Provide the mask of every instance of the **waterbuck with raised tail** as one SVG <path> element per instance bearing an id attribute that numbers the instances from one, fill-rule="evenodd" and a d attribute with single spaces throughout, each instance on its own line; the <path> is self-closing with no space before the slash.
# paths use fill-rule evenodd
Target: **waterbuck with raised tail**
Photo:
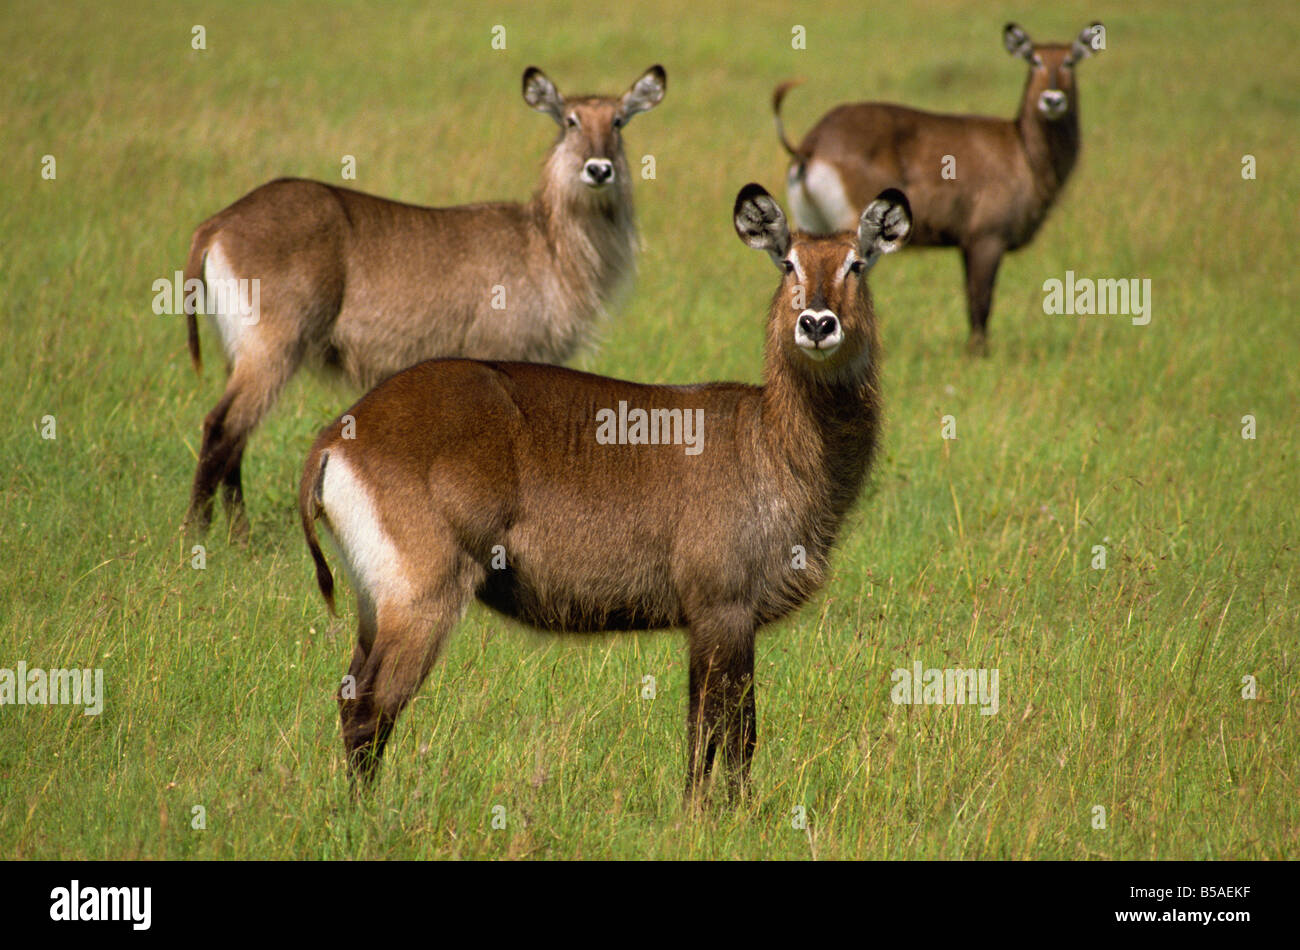
<path id="1" fill-rule="evenodd" d="M 757 629 L 790 613 L 821 587 L 841 523 L 860 492 L 876 447 L 880 417 L 878 332 L 865 275 L 880 255 L 900 247 L 911 228 L 907 199 L 892 189 L 867 205 L 854 231 L 823 237 L 791 233 L 778 203 L 753 183 L 737 195 L 733 222 L 743 242 L 770 255 L 782 274 L 768 313 L 764 384 L 642 385 L 546 365 L 462 360 L 430 360 L 390 378 L 347 411 L 355 427 L 347 439 L 342 418 L 323 431 L 308 455 L 298 497 L 302 522 L 321 591 L 333 610 L 334 580 L 317 540 L 318 520 L 333 539 L 356 594 L 359 635 L 339 699 L 344 746 L 353 778 L 372 778 L 395 720 L 424 680 L 447 636 L 474 596 L 496 611 L 546 630 L 570 632 L 687 627 L 689 640 L 688 799 L 703 791 L 719 746 L 728 762 L 729 792 L 742 790 L 756 740 L 754 658 Z"/>
<path id="2" fill-rule="evenodd" d="M 249 436 L 300 364 L 333 369 L 363 389 L 426 358 L 449 357 L 564 362 L 588 339 L 605 306 L 633 272 L 637 242 L 630 175 L 621 130 L 632 117 L 657 105 L 666 93 L 666 72 L 654 65 L 620 97 L 565 98 L 540 70 L 530 67 L 523 75 L 523 99 L 560 125 L 560 135 L 545 159 L 540 187 L 528 203 L 493 203 L 444 208 L 413 206 L 318 182 L 284 179 L 265 184 L 200 225 L 194 233 L 185 273 L 187 288 L 200 279 L 227 359 L 228 379 L 223 396 L 206 418 L 187 522 L 198 533 L 208 528 L 219 484 L 235 533 L 247 533 L 240 468 Z M 190 351 L 196 369 L 201 369 L 195 302 L 187 297 Z"/>
<path id="3" fill-rule="evenodd" d="M 987 329 L 996 274 L 1003 254 L 1028 244 L 1042 224 L 1076 162 L 1080 147 L 1075 65 L 1104 46 L 1104 28 L 1097 22 L 1084 29 L 1072 44 L 1036 44 L 1014 23 L 1003 28 L 1005 49 L 1031 64 L 1018 115 L 1012 120 L 976 116 L 936 114 L 890 104 L 862 103 L 839 105 L 821 118 L 797 148 L 786 139 L 780 112 L 785 95 L 797 82 L 782 83 L 774 92 L 773 105 L 779 139 L 793 159 L 786 179 L 794 221 L 810 233 L 826 233 L 849 227 L 869 200 L 883 188 L 894 187 L 907 192 L 915 218 L 912 246 L 959 246 L 963 256 L 970 327 L 969 352 L 987 353 Z"/>

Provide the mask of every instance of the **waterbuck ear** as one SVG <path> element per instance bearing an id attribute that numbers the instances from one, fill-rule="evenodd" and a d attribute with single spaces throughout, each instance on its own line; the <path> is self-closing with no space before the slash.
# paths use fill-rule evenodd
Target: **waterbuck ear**
<path id="1" fill-rule="evenodd" d="M 1105 49 L 1105 26 L 1099 22 L 1094 22 L 1082 30 L 1072 45 L 1069 61 L 1075 62 L 1089 57 Z"/>
<path id="2" fill-rule="evenodd" d="M 905 243 L 912 226 L 912 216 L 909 202 L 905 195 L 897 189 L 890 188 L 883 191 L 866 208 L 861 215 L 858 232 L 858 256 L 872 264 L 880 255 L 896 251 Z"/>
<path id="3" fill-rule="evenodd" d="M 789 250 L 790 244 L 790 234 L 785 215 L 775 200 L 761 185 L 751 183 L 742 188 L 737 197 L 734 208 L 734 226 L 742 241 L 752 248 L 766 251 L 778 266 Z"/>
<path id="4" fill-rule="evenodd" d="M 666 91 L 666 73 L 662 66 L 654 65 L 641 76 L 623 96 L 621 102 L 622 114 L 625 122 L 633 116 L 651 109 L 662 101 Z"/>
<path id="5" fill-rule="evenodd" d="M 1021 27 L 1014 23 L 1009 23 L 1004 27 L 1003 36 L 1004 46 L 1009 53 L 1032 62 L 1034 53 L 1032 41 L 1028 35 Z"/>
<path id="6" fill-rule="evenodd" d="M 563 124 L 564 100 L 554 85 L 539 68 L 530 66 L 523 73 L 523 96 L 527 104 L 537 111 L 549 114 L 558 123 Z"/>

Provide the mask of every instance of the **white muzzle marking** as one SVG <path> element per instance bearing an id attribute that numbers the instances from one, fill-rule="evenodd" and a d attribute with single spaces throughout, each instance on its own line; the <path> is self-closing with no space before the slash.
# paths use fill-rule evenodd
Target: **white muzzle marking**
<path id="1" fill-rule="evenodd" d="M 842 324 L 833 312 L 828 310 L 804 310 L 795 324 L 795 342 L 807 356 L 818 361 L 824 360 L 837 350 L 843 341 L 843 333 Z M 830 334 L 816 339 L 807 332 L 802 324 L 806 318 L 810 318 L 814 323 L 819 324 L 828 317 L 835 320 L 834 330 Z"/>
<path id="2" fill-rule="evenodd" d="M 580 178 L 587 186 L 598 189 L 614 183 L 615 173 L 613 162 L 607 159 L 588 159 L 584 164 Z"/>
<path id="3" fill-rule="evenodd" d="M 1046 90 L 1040 94 L 1038 101 L 1038 108 L 1043 115 L 1050 120 L 1060 119 L 1068 110 L 1068 96 L 1062 90 Z"/>

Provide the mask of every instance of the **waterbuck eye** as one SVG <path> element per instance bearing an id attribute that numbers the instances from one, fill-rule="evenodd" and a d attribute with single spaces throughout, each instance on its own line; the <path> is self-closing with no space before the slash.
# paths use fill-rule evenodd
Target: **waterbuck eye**
<path id="1" fill-rule="evenodd" d="M 793 273 L 794 267 L 793 263 L 788 259 L 780 261 L 780 265 L 783 271 L 787 274 Z"/>
<path id="2" fill-rule="evenodd" d="M 569 115 L 566 120 L 566 125 L 571 128 L 577 128 L 579 124 L 577 117 L 574 115 Z"/>
<path id="3" fill-rule="evenodd" d="M 865 271 L 866 261 L 859 259 L 855 259 L 851 264 L 849 268 L 852 273 L 860 275 Z"/>
<path id="4" fill-rule="evenodd" d="M 615 129 L 619 129 L 623 126 L 625 122 L 624 118 L 620 116 L 616 116 L 612 121 L 612 127 Z"/>

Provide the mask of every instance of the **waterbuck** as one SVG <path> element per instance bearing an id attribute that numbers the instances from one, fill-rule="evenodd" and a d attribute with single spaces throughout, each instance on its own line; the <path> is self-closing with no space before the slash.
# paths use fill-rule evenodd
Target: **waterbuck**
<path id="1" fill-rule="evenodd" d="M 719 744 L 725 752 L 732 795 L 743 789 L 756 739 L 753 675 L 756 630 L 796 609 L 824 583 L 831 547 L 871 465 L 879 426 L 878 334 L 865 274 L 881 254 L 901 247 L 911 225 L 906 198 L 892 189 L 865 207 L 855 232 L 819 237 L 790 233 L 782 210 L 764 189 L 751 183 L 736 198 L 733 223 L 745 244 L 768 253 L 783 273 L 768 314 L 764 384 L 643 385 L 546 365 L 452 359 L 424 362 L 385 381 L 350 409 L 318 437 L 306 461 L 298 504 L 318 583 L 332 611 L 334 581 L 317 541 L 318 518 L 335 542 L 357 598 L 359 636 L 338 701 L 350 774 L 363 782 L 373 777 L 394 722 L 429 672 L 449 632 L 473 597 L 506 615 L 547 630 L 569 632 L 687 627 L 689 632 L 688 799 L 703 791 Z"/>
<path id="2" fill-rule="evenodd" d="M 1003 254 L 1027 244 L 1039 228 L 1073 168 L 1080 149 L 1075 65 L 1104 45 L 1104 27 L 1094 22 L 1071 44 L 1035 44 L 1017 24 L 1004 27 L 1004 45 L 1009 52 L 1030 62 L 1030 69 L 1017 117 L 1009 120 L 976 116 L 935 114 L 891 104 L 863 103 L 839 105 L 824 116 L 796 148 L 786 139 L 780 113 L 783 98 L 796 81 L 777 86 L 772 99 L 779 139 L 793 158 L 786 180 L 795 223 L 811 233 L 831 232 L 851 226 L 866 203 L 883 188 L 896 187 L 907 192 L 915 217 L 912 246 L 958 246 L 963 254 L 970 326 L 969 352 L 987 353 L 986 335 L 995 278 Z"/>
<path id="3" fill-rule="evenodd" d="M 656 64 L 619 97 L 564 98 L 543 72 L 532 66 L 523 73 L 523 99 L 560 125 L 560 135 L 546 157 L 540 186 L 530 201 L 433 208 L 409 205 L 318 182 L 283 179 L 262 186 L 201 224 L 195 231 L 185 271 L 186 285 L 201 277 L 227 360 L 228 378 L 224 394 L 206 418 L 187 522 L 199 534 L 209 526 L 219 482 L 234 532 L 247 533 L 240 467 L 248 437 L 301 363 L 337 371 L 361 389 L 427 358 L 461 356 L 489 359 L 564 362 L 587 340 L 604 308 L 632 272 L 637 244 L 631 181 L 620 131 L 632 117 L 656 106 L 666 93 L 666 72 Z M 190 353 L 197 371 L 201 366 L 194 301 L 187 299 Z"/>

